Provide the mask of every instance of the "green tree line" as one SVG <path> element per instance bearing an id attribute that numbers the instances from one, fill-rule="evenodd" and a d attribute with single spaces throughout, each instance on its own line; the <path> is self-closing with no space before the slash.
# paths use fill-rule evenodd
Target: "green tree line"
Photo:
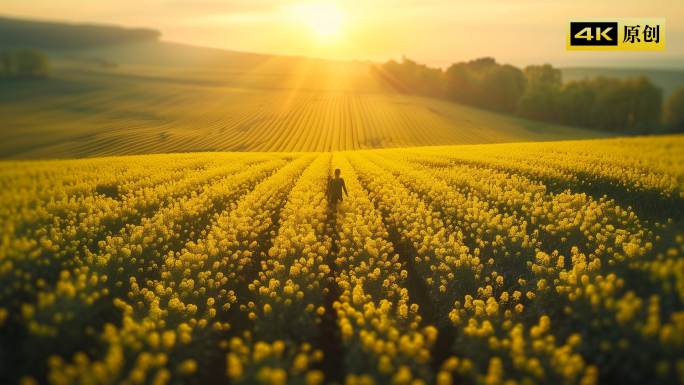
<path id="1" fill-rule="evenodd" d="M 0 52 L 0 78 L 37 78 L 48 77 L 50 70 L 50 65 L 49 60 L 45 54 L 37 50 L 29 49 L 18 49 L 14 50 L 4 50 Z"/>
<path id="2" fill-rule="evenodd" d="M 661 89 L 644 77 L 622 79 L 602 77 L 586 80 L 563 83 L 561 71 L 549 65 L 531 65 L 522 70 L 511 65 L 498 64 L 493 58 L 483 58 L 453 64 L 444 71 L 438 68 L 430 68 L 403 57 L 402 63 L 391 60 L 370 70 L 399 92 L 437 97 L 486 109 L 514 114 L 531 119 L 616 132 L 637 133 L 684 132 L 684 87 L 680 87 L 664 104 Z"/>

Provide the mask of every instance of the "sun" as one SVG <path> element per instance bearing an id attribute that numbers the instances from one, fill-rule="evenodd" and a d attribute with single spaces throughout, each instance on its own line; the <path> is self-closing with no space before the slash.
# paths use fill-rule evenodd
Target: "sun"
<path id="1" fill-rule="evenodd" d="M 304 5 L 297 7 L 298 12 L 305 21 L 309 28 L 321 38 L 329 38 L 334 36 L 339 32 L 342 25 L 343 17 L 335 5 Z"/>

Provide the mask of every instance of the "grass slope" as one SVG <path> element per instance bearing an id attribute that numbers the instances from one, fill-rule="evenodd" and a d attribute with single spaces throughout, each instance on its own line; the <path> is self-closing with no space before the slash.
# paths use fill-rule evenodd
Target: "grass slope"
<path id="1" fill-rule="evenodd" d="M 0 111 L 4 120 L 0 140 L 0 155 L 4 158 L 62 158 L 201 151 L 335 151 L 441 145 L 474 144 L 600 138 L 609 134 L 525 120 L 428 98 L 392 93 L 368 73 L 368 62 L 346 62 L 240 53 L 156 42 L 142 42 L 88 50 L 63 52 L 55 62 L 52 79 L 32 81 L 3 81 L 0 91 Z M 119 64 L 115 67 L 102 67 L 102 62 Z"/>

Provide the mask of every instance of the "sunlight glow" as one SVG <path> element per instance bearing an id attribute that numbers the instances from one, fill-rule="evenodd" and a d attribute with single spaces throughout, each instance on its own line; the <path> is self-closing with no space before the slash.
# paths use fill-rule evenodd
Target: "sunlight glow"
<path id="1" fill-rule="evenodd" d="M 307 5 L 297 7 L 298 12 L 302 18 L 306 21 L 307 25 L 321 37 L 330 37 L 336 34 L 340 29 L 343 19 L 342 15 L 334 5 Z"/>

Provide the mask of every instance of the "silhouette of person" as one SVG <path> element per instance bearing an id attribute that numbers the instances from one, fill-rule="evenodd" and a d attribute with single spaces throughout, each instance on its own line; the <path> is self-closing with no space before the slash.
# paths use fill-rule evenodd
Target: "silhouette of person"
<path id="1" fill-rule="evenodd" d="M 343 198 L 342 193 L 343 189 L 348 198 L 346 186 L 343 178 L 340 177 L 341 171 L 340 169 L 334 169 L 334 178 L 330 178 L 328 186 L 328 190 L 327 195 L 332 207 L 332 213 L 338 213 L 337 205 Z"/>

